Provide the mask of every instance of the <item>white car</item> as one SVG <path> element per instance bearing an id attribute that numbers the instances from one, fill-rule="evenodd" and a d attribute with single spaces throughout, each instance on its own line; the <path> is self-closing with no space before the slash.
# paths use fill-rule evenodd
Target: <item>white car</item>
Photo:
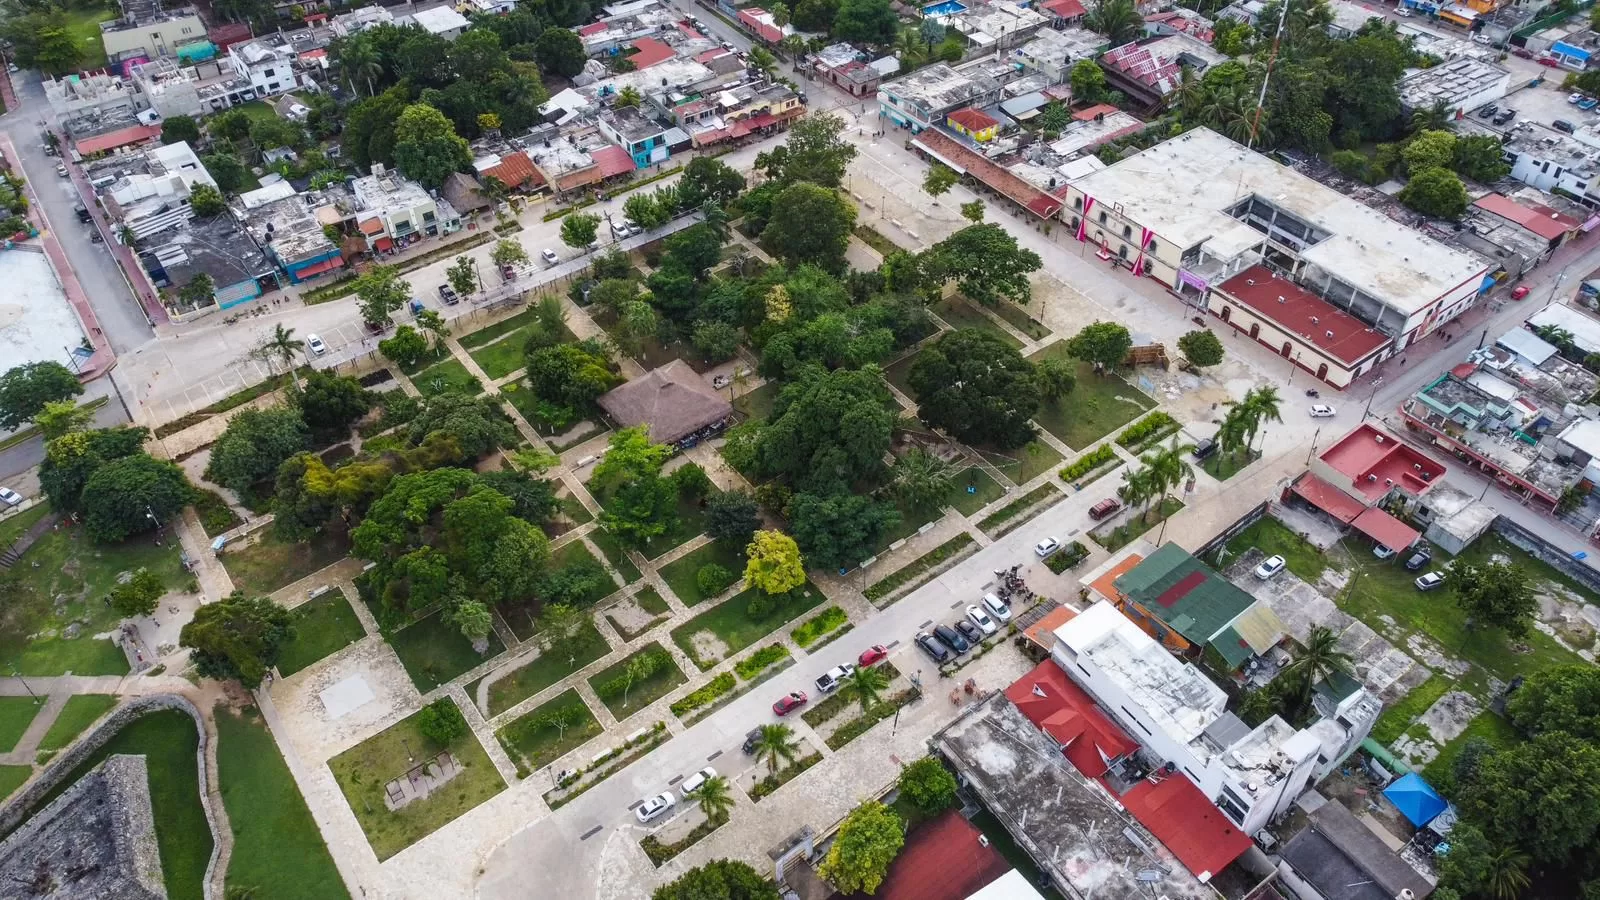
<path id="1" fill-rule="evenodd" d="M 557 253 L 550 249 L 545 249 L 541 251 L 541 258 L 548 264 L 553 265 L 559 262 L 559 257 Z"/>
<path id="2" fill-rule="evenodd" d="M 1373 553 L 1376 558 L 1383 559 L 1389 559 L 1395 555 L 1396 551 L 1385 546 L 1381 545 L 1375 545 Z"/>
<path id="3" fill-rule="evenodd" d="M 985 593 L 982 598 L 982 604 L 988 613 L 1001 622 L 1009 622 L 1012 614 L 1009 605 L 993 593 Z"/>
<path id="4" fill-rule="evenodd" d="M 1048 556 L 1057 550 L 1061 547 L 1061 543 L 1056 537 L 1050 537 L 1041 541 L 1035 546 L 1034 551 L 1038 557 L 1043 558 Z"/>
<path id="5" fill-rule="evenodd" d="M 687 803 L 691 799 L 691 795 L 696 791 L 709 779 L 717 776 L 716 769 L 708 766 L 685 779 L 679 786 L 683 800 Z"/>
<path id="6" fill-rule="evenodd" d="M 643 801 L 635 810 L 636 817 L 641 824 L 648 823 L 663 815 L 675 806 L 676 800 L 672 792 L 665 792 Z"/>
<path id="7" fill-rule="evenodd" d="M 24 498 L 17 492 L 9 488 L 0 487 L 0 502 L 10 506 L 18 506 L 23 502 Z"/>
<path id="8" fill-rule="evenodd" d="M 1262 580 L 1268 580 L 1283 570 L 1286 566 L 1286 559 L 1280 555 L 1274 555 L 1262 562 L 1254 571 L 1255 576 Z"/>
<path id="9" fill-rule="evenodd" d="M 1399 7 L 1393 12 L 1398 17 L 1403 18 L 1407 18 L 1411 17 L 1412 13 L 1410 9 L 1405 7 Z"/>
<path id="10" fill-rule="evenodd" d="M 851 676 L 855 669 L 854 665 L 846 663 L 832 668 L 816 679 L 814 683 L 818 691 L 823 694 L 830 693 L 838 688 L 842 682 Z"/>
<path id="11" fill-rule="evenodd" d="M 1581 92 L 1573 92 L 1567 98 L 1567 103 L 1575 105 L 1585 98 Z"/>
<path id="12" fill-rule="evenodd" d="M 1442 585 L 1444 581 L 1444 576 L 1436 572 L 1429 572 L 1415 579 L 1414 583 L 1417 589 L 1424 592 L 1432 590 Z"/>
<path id="13" fill-rule="evenodd" d="M 1330 417 L 1334 417 L 1336 413 L 1335 409 L 1329 405 L 1321 404 L 1311 405 L 1310 414 L 1312 418 Z"/>
<path id="14" fill-rule="evenodd" d="M 966 609 L 966 615 L 969 621 L 986 635 L 994 635 L 998 629 L 996 622 L 987 614 L 983 608 L 977 605 L 969 605 Z"/>
<path id="15" fill-rule="evenodd" d="M 317 335 L 313 333 L 307 335 L 306 341 L 306 345 L 315 355 L 320 356 L 325 354 L 328 348 L 324 341 Z"/>

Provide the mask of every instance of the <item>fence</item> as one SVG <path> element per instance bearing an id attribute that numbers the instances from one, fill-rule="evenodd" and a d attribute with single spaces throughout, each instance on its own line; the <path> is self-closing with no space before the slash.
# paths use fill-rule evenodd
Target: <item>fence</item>
<path id="1" fill-rule="evenodd" d="M 1497 516 L 1490 527 L 1514 545 L 1528 552 L 1538 559 L 1550 565 L 1590 590 L 1600 594 L 1600 572 L 1572 558 L 1568 552 L 1548 542 L 1536 534 L 1504 516 Z"/>

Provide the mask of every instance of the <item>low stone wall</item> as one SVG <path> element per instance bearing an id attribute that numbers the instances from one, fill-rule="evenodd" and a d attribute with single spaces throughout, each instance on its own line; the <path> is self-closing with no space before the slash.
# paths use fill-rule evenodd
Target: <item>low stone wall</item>
<path id="1" fill-rule="evenodd" d="M 225 837 L 218 833 L 217 819 L 211 805 L 211 794 L 208 783 L 208 736 L 202 714 L 187 698 L 173 694 L 157 694 L 128 699 L 95 727 L 57 756 L 42 775 L 16 795 L 10 803 L 0 808 L 0 835 L 5 835 L 16 829 L 42 798 L 56 788 L 91 755 L 102 747 L 121 730 L 144 715 L 161 710 L 176 710 L 191 716 L 197 730 L 198 790 L 213 840 L 213 850 L 208 864 L 205 881 L 208 900 L 216 896 L 214 872 Z"/>
<path id="2" fill-rule="evenodd" d="M 1271 505 L 1271 501 L 1265 501 L 1244 514 L 1242 517 L 1214 536 L 1194 552 L 1194 556 L 1201 558 L 1207 558 L 1212 552 L 1221 547 L 1238 534 L 1267 514 Z"/>
<path id="3" fill-rule="evenodd" d="M 1492 530 L 1514 545 L 1528 552 L 1538 559 L 1550 565 L 1592 591 L 1600 594 L 1600 572 L 1572 558 L 1568 552 L 1547 542 L 1543 538 L 1504 516 L 1497 516 L 1491 526 Z"/>

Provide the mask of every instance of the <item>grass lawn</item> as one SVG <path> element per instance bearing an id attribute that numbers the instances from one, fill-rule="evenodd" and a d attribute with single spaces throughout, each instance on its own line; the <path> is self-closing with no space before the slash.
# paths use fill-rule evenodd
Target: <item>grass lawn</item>
<path id="1" fill-rule="evenodd" d="M 1041 474 L 1056 469 L 1063 459 L 1062 454 L 1043 441 L 1036 439 L 1023 447 L 1003 452 L 983 449 L 979 451 L 987 461 L 1019 486 L 1024 484 Z"/>
<path id="2" fill-rule="evenodd" d="M 477 348 L 485 345 L 504 335 L 522 328 L 537 320 L 537 310 L 535 306 L 531 306 L 522 312 L 496 323 L 460 336 L 457 341 L 465 348 Z"/>
<path id="3" fill-rule="evenodd" d="M 1052 334 L 1051 330 L 1043 324 L 1035 319 L 1021 306 L 1009 301 L 1002 300 L 999 304 L 992 308 L 993 312 L 1019 332 L 1027 335 L 1034 340 L 1041 340 Z"/>
<path id="4" fill-rule="evenodd" d="M 13 570 L 0 615 L 0 659 L 15 665 L 22 676 L 87 675 L 121 675 L 129 671 L 123 652 L 108 640 L 92 637 L 112 630 L 119 618 L 103 601 L 121 573 L 145 567 L 160 577 L 167 587 L 178 587 L 190 579 L 180 566 L 178 542 L 170 540 L 158 548 L 151 535 L 142 535 L 116 545 L 100 545 L 87 538 L 82 527 L 65 523 L 43 534 Z M 46 505 L 39 505 L 0 525 L 0 546 L 7 546 L 48 512 Z M 71 620 L 85 623 L 79 638 L 63 639 L 55 634 Z"/>
<path id="5" fill-rule="evenodd" d="M 236 588 L 251 596 L 265 596 L 314 573 L 342 559 L 349 551 L 349 539 L 339 531 L 326 531 L 307 543 L 293 543 L 277 537 L 272 529 L 263 529 L 260 539 L 241 549 L 223 553 L 221 558 Z"/>
<path id="6" fill-rule="evenodd" d="M 292 610 L 295 638 L 283 647 L 278 664 L 279 674 L 286 677 L 300 671 L 365 636 L 365 631 L 346 597 L 337 587 L 323 595 Z"/>
<path id="7" fill-rule="evenodd" d="M 24 783 L 28 780 L 32 772 L 32 766 L 0 766 L 0 801 L 2 801 Z"/>
<path id="8" fill-rule="evenodd" d="M 917 359 L 925 350 L 920 349 L 914 353 L 902 358 L 886 368 L 885 376 L 889 383 L 906 395 L 915 399 L 915 393 L 910 389 L 909 382 L 910 372 Z"/>
<path id="9" fill-rule="evenodd" d="M 1267 556 L 1280 555 L 1285 558 L 1288 569 L 1303 580 L 1315 585 L 1329 565 L 1329 560 L 1321 551 L 1272 517 L 1265 515 L 1229 541 L 1227 551 L 1230 557 L 1236 556 L 1253 547 L 1258 548 Z"/>
<path id="10" fill-rule="evenodd" d="M 592 621 L 588 621 L 575 639 L 550 652 L 543 652 L 526 664 L 504 675 L 490 684 L 487 694 L 488 715 L 492 717 L 510 709 L 523 700 L 543 690 L 608 653 L 610 648 Z"/>
<path id="11" fill-rule="evenodd" d="M 1474 718 L 1462 733 L 1443 747 L 1435 759 L 1422 768 L 1421 775 L 1434 787 L 1447 795 L 1452 793 L 1454 762 L 1468 742 L 1475 738 L 1485 740 L 1497 748 L 1506 748 L 1521 742 L 1522 737 L 1509 722 L 1494 712 L 1486 710 Z"/>
<path id="12" fill-rule="evenodd" d="M 932 305 L 932 311 L 954 329 L 966 329 L 970 328 L 988 331 L 1001 336 L 1006 343 L 1015 348 L 1020 348 L 1022 343 L 974 305 L 959 296 L 951 296 Z"/>
<path id="13" fill-rule="evenodd" d="M 16 745 L 42 707 L 42 702 L 35 701 L 31 696 L 0 697 L 0 752 L 10 752 Z"/>
<path id="14" fill-rule="evenodd" d="M 703 531 L 704 510 L 697 502 L 689 501 L 680 496 L 677 508 L 677 519 L 674 528 L 663 535 L 653 539 L 641 551 L 647 559 L 656 559 L 697 536 Z"/>
<path id="15" fill-rule="evenodd" d="M 808 581 L 782 598 L 773 598 L 766 614 L 757 618 L 748 611 L 751 602 L 766 595 L 755 589 L 748 589 L 740 593 L 672 630 L 671 637 L 702 670 L 709 669 L 721 659 L 735 654 L 824 602 L 827 597 Z M 709 632 L 712 642 L 720 642 L 724 648 L 721 656 L 709 660 L 696 651 L 694 637 L 701 632 Z"/>
<path id="16" fill-rule="evenodd" d="M 418 723 L 420 711 L 330 760 L 328 764 L 379 861 L 385 860 L 501 792 L 506 785 L 471 731 L 445 747 L 424 735 Z M 463 769 L 435 792 L 392 811 L 386 805 L 386 784 L 402 777 L 416 765 L 447 749 Z"/>
<path id="17" fill-rule="evenodd" d="M 663 579 L 684 605 L 692 607 L 712 598 L 702 592 L 697 581 L 697 573 L 703 566 L 714 564 L 722 566 L 736 577 L 741 577 L 747 564 L 743 550 L 727 547 L 714 540 L 661 568 L 660 573 Z"/>
<path id="18" fill-rule="evenodd" d="M 194 722 L 186 713 L 162 709 L 139 718 L 127 725 L 69 774 L 56 789 L 46 794 L 36 808 L 42 808 L 112 754 L 145 755 L 159 855 L 168 896 L 174 900 L 202 898 L 205 874 L 213 844 L 209 827 L 200 799 L 197 751 L 199 744 Z"/>
<path id="19" fill-rule="evenodd" d="M 750 419 L 763 420 L 769 417 L 774 407 L 781 388 L 776 382 L 767 382 L 761 386 L 738 397 L 731 403 L 735 410 Z"/>
<path id="20" fill-rule="evenodd" d="M 975 466 L 970 466 L 955 474 L 954 485 L 946 502 L 964 515 L 970 516 L 1004 494 L 1004 490 L 985 469 Z"/>
<path id="21" fill-rule="evenodd" d="M 1137 511 L 1123 523 L 1103 533 L 1097 530 L 1090 532 L 1090 538 L 1106 549 L 1112 551 L 1119 549 L 1152 529 L 1159 527 L 1164 520 L 1184 508 L 1184 504 L 1179 500 L 1169 497 L 1161 504 L 1159 509 L 1152 507 L 1141 512 Z"/>
<path id="22" fill-rule="evenodd" d="M 619 541 L 610 533 L 597 528 L 586 536 L 601 552 L 607 560 L 623 577 L 626 584 L 631 585 L 638 581 L 642 576 L 638 569 L 627 555 Z M 577 505 L 581 508 L 581 502 Z"/>
<path id="23" fill-rule="evenodd" d="M 98 23 L 116 18 L 116 13 L 103 6 L 95 6 L 85 9 L 65 8 L 67 31 L 81 52 L 76 69 L 80 71 L 89 71 L 104 67 L 107 62 L 102 33 Z"/>
<path id="24" fill-rule="evenodd" d="M 483 391 L 483 386 L 474 376 L 469 373 L 461 362 L 453 358 L 448 358 L 414 375 L 411 379 L 413 384 L 423 396 L 428 397 L 453 391 L 475 395 Z"/>
<path id="25" fill-rule="evenodd" d="M 508 723 L 496 731 L 497 737 L 511 759 L 527 770 L 535 770 L 559 758 L 602 732 L 597 720 L 575 689 L 570 689 Z M 561 713 L 570 709 L 571 722 L 562 729 L 546 724 L 546 716 L 552 713 Z"/>
<path id="26" fill-rule="evenodd" d="M 319 830 L 273 738 L 252 706 L 243 716 L 218 707 L 215 716 L 218 740 L 216 752 L 220 790 L 235 840 L 226 875 L 229 887 L 249 887 L 253 900 L 340 900 L 349 896 Z"/>
<path id="27" fill-rule="evenodd" d="M 111 695 L 85 695 L 73 695 L 45 734 L 39 746 L 39 750 L 54 750 L 64 748 L 102 715 L 118 704 L 118 697 Z"/>
<path id="28" fill-rule="evenodd" d="M 1371 732 L 1371 737 L 1380 744 L 1388 746 L 1400 737 L 1416 718 L 1420 716 L 1453 686 L 1453 681 L 1439 674 L 1434 674 L 1398 701 L 1386 707 Z"/>
<path id="29" fill-rule="evenodd" d="M 1067 351 L 1065 342 L 1058 342 L 1028 357 L 1034 362 L 1056 359 L 1075 364 L 1076 387 L 1058 401 L 1041 403 L 1035 422 L 1071 448 L 1081 450 L 1137 418 L 1156 404 L 1149 397 L 1117 374 L 1096 375 L 1091 364 L 1073 359 Z"/>
<path id="30" fill-rule="evenodd" d="M 654 642 L 587 679 L 589 684 L 616 719 L 620 721 L 686 682 L 686 678 L 667 650 L 658 642 Z M 623 676 L 628 665 L 635 658 L 657 655 L 661 661 L 650 674 L 634 682 L 627 690 L 608 697 L 601 687 Z"/>
<path id="31" fill-rule="evenodd" d="M 583 504 L 579 499 L 563 487 L 558 497 L 559 506 L 563 515 L 574 523 L 574 526 L 583 525 L 593 520 L 594 516 Z"/>
<path id="32" fill-rule="evenodd" d="M 1253 453 L 1249 455 L 1238 455 L 1231 453 L 1225 453 L 1218 451 L 1199 467 L 1219 481 L 1226 481 L 1259 458 L 1260 453 Z"/>
<path id="33" fill-rule="evenodd" d="M 498 637 L 491 633 L 488 637 L 488 650 L 481 655 L 474 651 L 471 643 L 455 626 L 444 621 L 442 613 L 436 613 L 387 637 L 417 689 L 424 693 L 459 676 L 501 652 L 504 648 Z"/>
<path id="34" fill-rule="evenodd" d="M 270 104 L 262 100 L 255 100 L 241 104 L 237 107 L 249 116 L 252 120 L 261 121 L 272 121 L 279 118 Z"/>
<path id="35" fill-rule="evenodd" d="M 553 553 L 548 564 L 548 571 L 552 573 L 579 566 L 595 575 L 592 588 L 585 594 L 571 601 L 576 608 L 586 608 L 618 590 L 612 576 L 582 540 L 571 540 Z M 535 623 L 544 606 L 544 598 L 535 594 L 513 602 L 503 602 L 494 608 L 519 640 L 526 640 L 532 637 L 537 627 Z"/>
<path id="36" fill-rule="evenodd" d="M 526 362 L 523 342 L 519 335 L 512 335 L 473 350 L 468 353 L 490 379 L 498 379 L 524 367 Z"/>

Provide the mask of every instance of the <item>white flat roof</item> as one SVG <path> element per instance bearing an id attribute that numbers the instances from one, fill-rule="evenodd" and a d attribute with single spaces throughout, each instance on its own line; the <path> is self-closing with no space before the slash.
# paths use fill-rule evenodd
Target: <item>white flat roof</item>
<path id="1" fill-rule="evenodd" d="M 1301 253 L 1301 257 L 1408 316 L 1485 272 L 1486 264 L 1392 220 L 1377 211 L 1206 128 L 1197 128 L 1072 182 L 1074 187 L 1093 198 L 1096 204 L 1107 204 L 1184 250 L 1206 242 L 1207 249 L 1227 258 L 1222 249 L 1236 250 L 1265 237 L 1225 211 L 1252 194 L 1332 234 Z"/>
<path id="2" fill-rule="evenodd" d="M 1539 326 L 1554 325 L 1570 333 L 1575 344 L 1586 353 L 1600 352 L 1600 322 L 1581 312 L 1563 304 L 1553 304 L 1526 320 L 1530 325 Z"/>
<path id="3" fill-rule="evenodd" d="M 1043 900 L 1042 896 L 1019 870 L 1014 869 L 969 896 L 966 900 Z"/>
<path id="4" fill-rule="evenodd" d="M 465 29 L 469 24 L 468 20 L 449 6 L 442 6 L 417 11 L 412 14 L 412 18 L 419 26 L 432 33 L 439 34 L 452 30 Z"/>

